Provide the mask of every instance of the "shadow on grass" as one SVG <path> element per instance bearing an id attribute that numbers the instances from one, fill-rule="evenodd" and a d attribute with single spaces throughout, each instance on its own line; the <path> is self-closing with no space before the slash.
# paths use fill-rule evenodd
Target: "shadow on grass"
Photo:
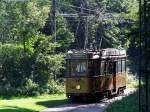
<path id="1" fill-rule="evenodd" d="M 27 108 L 22 108 L 14 106 L 5 106 L 4 108 L 0 108 L 0 112 L 36 112 L 34 110 L 26 109 Z"/>
<path id="2" fill-rule="evenodd" d="M 69 99 L 65 99 L 63 100 L 51 100 L 38 102 L 36 104 L 44 106 L 48 108 L 51 107 L 62 105 L 70 103 L 70 100 Z"/>

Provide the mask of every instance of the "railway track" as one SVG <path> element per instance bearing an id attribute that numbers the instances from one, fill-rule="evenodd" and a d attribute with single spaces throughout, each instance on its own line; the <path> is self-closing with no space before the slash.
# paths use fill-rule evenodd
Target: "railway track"
<path id="1" fill-rule="evenodd" d="M 124 94 L 113 98 L 111 99 L 104 98 L 104 99 L 97 103 L 72 103 L 64 105 L 54 107 L 46 109 L 40 112 L 104 112 L 105 108 L 114 102 L 118 100 L 120 100 L 125 97 L 128 96 L 136 91 L 135 89 L 126 89 Z"/>

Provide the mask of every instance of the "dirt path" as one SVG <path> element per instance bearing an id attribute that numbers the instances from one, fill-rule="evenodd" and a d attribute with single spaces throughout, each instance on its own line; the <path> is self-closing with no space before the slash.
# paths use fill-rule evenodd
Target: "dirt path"
<path id="1" fill-rule="evenodd" d="M 79 104 L 76 103 L 75 105 L 75 103 L 63 105 L 55 107 L 49 108 L 45 110 L 41 111 L 42 112 L 103 112 L 107 106 L 114 102 L 118 100 L 120 100 L 124 97 L 128 96 L 129 95 L 135 91 L 135 89 L 126 89 L 125 92 L 125 94 L 121 96 L 116 97 L 112 99 L 105 99 L 101 101 L 98 103 L 85 104 L 85 103 L 83 104 L 79 103 L 81 104 L 77 103 Z"/>

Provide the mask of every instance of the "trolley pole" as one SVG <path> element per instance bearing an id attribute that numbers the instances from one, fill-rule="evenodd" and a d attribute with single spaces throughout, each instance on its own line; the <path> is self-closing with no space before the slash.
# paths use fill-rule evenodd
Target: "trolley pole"
<path id="1" fill-rule="evenodd" d="M 86 19 L 85 32 L 85 42 L 84 49 L 86 50 L 87 49 L 88 41 L 88 17 L 87 15 Z"/>

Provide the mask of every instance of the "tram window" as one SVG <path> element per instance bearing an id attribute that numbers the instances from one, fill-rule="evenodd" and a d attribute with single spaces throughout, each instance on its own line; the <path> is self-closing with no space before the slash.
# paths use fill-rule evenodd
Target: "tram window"
<path id="1" fill-rule="evenodd" d="M 102 61 L 104 62 L 101 62 L 100 73 L 100 75 L 108 75 L 109 67 L 109 63 L 105 61 L 106 62 Z"/>
<path id="2" fill-rule="evenodd" d="M 105 74 L 108 75 L 112 75 L 113 71 L 113 63 L 109 61 L 107 63 L 106 61 L 105 68 Z"/>
<path id="3" fill-rule="evenodd" d="M 71 64 L 71 75 L 74 76 L 85 76 L 87 71 L 87 63 L 84 61 L 72 61 Z"/>
<path id="4" fill-rule="evenodd" d="M 119 71 L 116 72 L 121 73 L 122 72 L 121 68 L 122 70 L 121 61 L 122 60 L 118 60 L 117 66 L 117 70 Z"/>
<path id="5" fill-rule="evenodd" d="M 109 72 L 109 63 L 107 61 L 105 64 L 105 71 L 104 71 L 106 76 L 107 75 L 109 74 L 108 70 Z"/>
<path id="6" fill-rule="evenodd" d="M 67 64 L 67 76 L 71 75 L 70 74 L 70 67 L 71 69 L 70 65 L 70 61 L 68 59 Z"/>
<path id="7" fill-rule="evenodd" d="M 101 74 L 100 73 L 100 69 L 99 71 L 100 67 L 98 60 L 93 60 L 95 61 L 89 61 L 88 66 L 88 71 L 89 75 L 94 76 Z"/>
<path id="8" fill-rule="evenodd" d="M 105 62 L 101 62 L 100 71 L 101 72 L 100 75 L 104 75 L 105 73 Z"/>
<path id="9" fill-rule="evenodd" d="M 110 76 L 113 72 L 113 63 L 111 62 L 109 63 L 108 74 L 110 74 Z"/>
<path id="10" fill-rule="evenodd" d="M 100 69 L 99 71 L 100 67 L 99 62 L 98 60 L 95 60 L 94 65 L 94 75 L 99 75 L 100 73 Z"/>
<path id="11" fill-rule="evenodd" d="M 126 64 L 125 60 L 122 60 L 122 72 L 123 72 L 127 71 L 125 70 L 126 66 Z"/>
<path id="12" fill-rule="evenodd" d="M 93 75 L 93 71 L 94 69 L 93 65 L 93 61 L 89 61 L 88 64 L 88 73 L 89 75 Z"/>

